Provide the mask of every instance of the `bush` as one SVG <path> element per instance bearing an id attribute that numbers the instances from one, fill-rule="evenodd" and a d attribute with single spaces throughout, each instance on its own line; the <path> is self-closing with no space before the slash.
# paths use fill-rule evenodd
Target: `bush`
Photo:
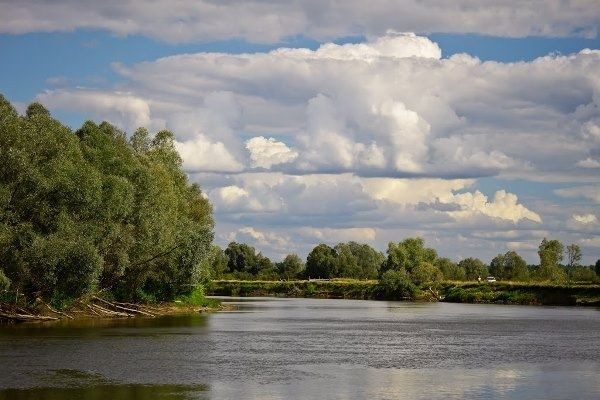
<path id="1" fill-rule="evenodd" d="M 379 285 L 384 296 L 391 299 L 414 298 L 417 292 L 417 287 L 414 285 L 409 276 L 403 268 L 398 270 L 389 270 L 384 273 L 379 281 Z"/>
<path id="2" fill-rule="evenodd" d="M 590 282 L 594 283 L 600 281 L 600 277 L 590 268 L 581 266 L 580 267 L 576 267 L 571 271 L 570 276 L 570 280 L 576 282 Z"/>

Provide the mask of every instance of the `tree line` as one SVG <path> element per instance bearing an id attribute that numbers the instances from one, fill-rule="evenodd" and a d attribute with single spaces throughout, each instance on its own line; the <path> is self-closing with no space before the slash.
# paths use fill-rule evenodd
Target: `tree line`
<path id="1" fill-rule="evenodd" d="M 40 103 L 32 103 L 22 117 L 0 94 L 0 243 L 0 300 L 25 298 L 28 302 L 39 298 L 57 305 L 94 293 L 125 300 L 168 300 L 191 291 L 193 286 L 209 275 L 209 255 L 213 238 L 213 222 L 211 206 L 199 186 L 189 183 L 174 145 L 174 134 L 165 130 L 152 135 L 141 127 L 128 139 L 125 133 L 106 122 L 99 124 L 88 121 L 75 131 L 55 120 Z"/>
<path id="2" fill-rule="evenodd" d="M 580 247 L 574 243 L 565 247 L 560 241 L 543 239 L 538 248 L 540 263 L 536 265 L 530 265 L 514 250 L 496 256 L 487 264 L 477 258 L 469 257 L 456 262 L 444 257 L 440 257 L 435 249 L 427 247 L 422 237 L 406 238 L 399 242 L 390 242 L 385 254 L 368 245 L 355 242 L 339 243 L 332 247 L 326 244 L 319 244 L 311 250 L 304 262 L 297 254 L 287 255 L 283 261 L 274 263 L 251 246 L 247 244 L 232 242 L 224 250 L 214 245 L 211 252 L 212 278 L 235 279 L 326 279 L 339 278 L 362 279 L 380 279 L 390 281 L 402 282 L 410 289 L 411 285 L 417 287 L 446 280 L 455 281 L 472 281 L 492 276 L 496 279 L 505 281 L 600 282 L 600 260 L 593 266 L 584 266 L 580 264 L 582 256 Z"/>

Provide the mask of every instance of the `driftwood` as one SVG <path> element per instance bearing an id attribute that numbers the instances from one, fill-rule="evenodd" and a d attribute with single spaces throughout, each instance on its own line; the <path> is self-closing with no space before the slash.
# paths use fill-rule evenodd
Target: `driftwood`
<path id="1" fill-rule="evenodd" d="M 64 312 L 55 309 L 48 304 L 44 302 L 41 298 L 37 297 L 35 301 L 36 304 L 40 304 L 47 308 L 50 312 L 54 314 L 63 316 L 70 319 L 74 319 L 73 317 Z"/>
<path id="2" fill-rule="evenodd" d="M 113 316 L 131 317 L 134 315 L 126 313 L 117 311 L 113 311 L 93 303 L 89 305 L 101 313 L 102 313 Z"/>
<path id="3" fill-rule="evenodd" d="M 141 308 L 136 308 L 126 307 L 113 303 L 101 298 L 94 296 L 93 299 L 101 302 L 106 305 L 114 308 L 118 310 L 136 314 L 139 314 L 152 317 L 155 317 L 155 315 L 149 312 L 139 309 Z"/>
<path id="4" fill-rule="evenodd" d="M 26 322 L 29 321 L 46 321 L 57 320 L 60 318 L 38 315 L 34 315 L 27 312 L 23 313 L 19 313 L 9 312 L 0 308 L 0 318 L 12 321 Z"/>
<path id="5" fill-rule="evenodd" d="M 435 299 L 439 301 L 443 300 L 444 297 L 439 295 L 439 293 L 434 291 L 430 286 L 429 288 L 428 288 L 430 292 L 431 292 Z"/>

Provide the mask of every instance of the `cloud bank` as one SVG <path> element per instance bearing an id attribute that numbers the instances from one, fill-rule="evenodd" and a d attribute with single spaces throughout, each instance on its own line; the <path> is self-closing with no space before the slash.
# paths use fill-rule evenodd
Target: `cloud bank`
<path id="1" fill-rule="evenodd" d="M 285 249 L 306 254 L 307 247 L 324 238 L 362 236 L 383 249 L 386 241 L 419 234 L 450 254 L 480 254 L 487 257 L 507 250 L 503 232 L 519 232 L 510 238 L 510 248 L 522 248 L 529 260 L 535 260 L 535 245 L 544 236 L 555 234 L 593 249 L 592 235 L 598 235 L 597 225 L 577 216 L 595 215 L 599 179 L 595 165 L 600 162 L 600 51 L 587 49 L 572 55 L 551 55 L 524 63 L 483 62 L 464 53 L 443 59 L 438 44 L 416 34 L 390 32 L 357 44 L 323 44 L 318 50 L 283 48 L 264 53 L 241 54 L 209 53 L 185 54 L 127 66 L 115 64 L 115 71 L 123 78 L 117 89 L 97 90 L 63 87 L 42 93 L 37 97 L 52 110 L 78 110 L 107 119 L 131 131 L 137 123 L 177 133 L 177 147 L 192 178 L 203 183 L 216 209 L 220 239 L 224 241 L 239 234 L 277 255 Z M 477 185 L 484 179 L 499 183 L 517 180 L 568 183 L 572 186 L 546 189 L 545 195 L 525 195 L 497 186 L 483 190 Z M 560 207 L 555 203 L 563 197 L 580 200 Z"/>
<path id="2" fill-rule="evenodd" d="M 367 2 L 360 0 L 337 1 L 329 0 L 277 1 L 243 0 L 224 1 L 196 0 L 174 0 L 167 2 L 143 2 L 132 0 L 107 0 L 99 2 L 27 0 L 13 1 L 0 1 L 0 32 L 15 33 L 63 31 L 78 29 L 103 29 L 119 35 L 143 35 L 170 42 L 189 42 L 240 38 L 256 42 L 278 42 L 288 37 L 303 35 L 322 40 L 354 35 L 381 36 L 388 29 L 426 33 L 435 32 L 468 33 L 513 37 L 536 36 L 562 36 L 575 35 L 592 37 L 597 35 L 600 24 L 600 11 L 595 0 L 557 0 L 535 1 L 498 0 L 493 2 L 466 0 L 449 1 L 429 0 L 375 0 Z"/>

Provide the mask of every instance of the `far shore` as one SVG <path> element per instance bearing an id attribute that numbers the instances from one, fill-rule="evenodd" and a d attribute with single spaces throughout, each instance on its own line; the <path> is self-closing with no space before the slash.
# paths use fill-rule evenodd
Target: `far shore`
<path id="1" fill-rule="evenodd" d="M 586 306 L 600 306 L 600 284 L 559 284 L 532 282 L 468 282 L 448 281 L 438 284 L 434 287 L 422 287 L 418 295 L 413 298 L 396 296 L 392 293 L 384 293 L 377 280 L 362 280 L 334 279 L 329 280 L 250 281 L 238 280 L 214 280 L 206 290 L 207 295 L 253 297 L 267 296 L 282 297 L 388 300 L 438 301 L 461 303 L 478 303 L 501 304 Z"/>

